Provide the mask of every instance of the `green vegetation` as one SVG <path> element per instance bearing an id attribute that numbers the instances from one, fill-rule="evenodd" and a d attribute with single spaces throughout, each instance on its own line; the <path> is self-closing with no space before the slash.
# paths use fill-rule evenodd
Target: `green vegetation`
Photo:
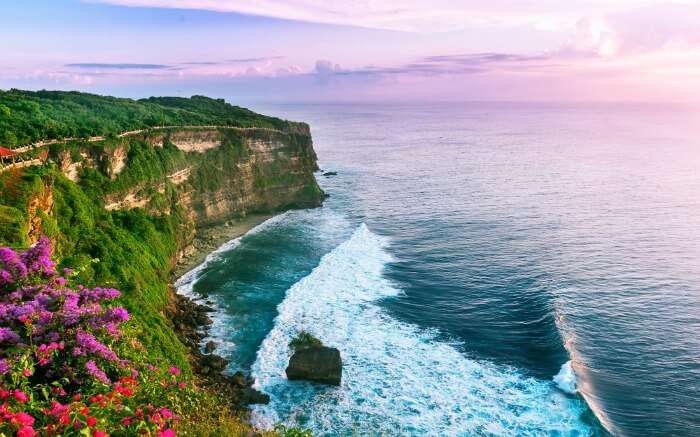
<path id="1" fill-rule="evenodd" d="M 293 350 L 297 350 L 306 349 L 313 347 L 320 347 L 324 344 L 317 338 L 308 332 L 302 329 L 295 338 L 290 341 L 289 345 Z"/>
<path id="2" fill-rule="evenodd" d="M 12 89 L 8 91 L 0 91 L 0 146 L 14 147 L 46 139 L 77 138 L 114 135 L 122 132 L 160 126 L 204 125 L 248 127 L 262 127 L 283 130 L 295 124 L 276 118 L 263 116 L 246 109 L 228 104 L 222 99 L 213 99 L 201 96 L 189 98 L 167 97 L 154 97 L 138 100 L 101 96 L 79 92 L 41 91 L 35 92 Z"/>
<path id="3" fill-rule="evenodd" d="M 152 361 L 169 361 L 185 369 L 189 369 L 185 350 L 161 313 L 168 301 L 167 283 L 171 259 L 177 247 L 177 229 L 182 220 L 178 213 L 154 217 L 139 209 L 110 213 L 103 208 L 99 201 L 54 169 L 47 167 L 32 167 L 23 172 L 5 172 L 0 179 L 0 214 L 5 213 L 12 228 L 6 226 L 3 218 L 0 246 L 23 247 L 28 246 L 27 233 L 20 230 L 28 220 L 29 199 L 43 197 L 46 190 L 52 190 L 53 204 L 53 216 L 42 215 L 42 232 L 55 242 L 57 256 L 65 266 L 81 267 L 79 280 L 89 286 L 112 286 L 121 288 L 124 295 L 121 302 L 133 316 L 133 335 L 140 340 Z M 132 349 L 128 353 L 140 355 L 145 351 Z"/>

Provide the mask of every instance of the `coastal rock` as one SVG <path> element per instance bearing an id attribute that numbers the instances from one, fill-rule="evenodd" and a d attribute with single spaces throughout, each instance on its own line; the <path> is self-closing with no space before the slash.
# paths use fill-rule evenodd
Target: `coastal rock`
<path id="1" fill-rule="evenodd" d="M 268 404 L 270 400 L 270 396 L 250 387 L 247 387 L 242 389 L 240 393 L 241 401 L 245 404 L 249 405 L 252 404 Z"/>
<path id="2" fill-rule="evenodd" d="M 322 346 L 315 346 L 296 350 L 290 359 L 288 367 L 286 369 L 286 375 L 289 380 L 305 380 L 332 385 L 340 385 L 342 374 L 342 362 L 339 350 L 335 348 Z"/>
<path id="3" fill-rule="evenodd" d="M 231 375 L 231 380 L 233 384 L 238 386 L 239 387 L 245 387 L 248 385 L 250 385 L 244 374 L 240 371 L 237 371 L 232 377 Z"/>
<path id="4" fill-rule="evenodd" d="M 205 345 L 205 346 L 204 350 L 206 354 L 211 354 L 216 348 L 217 344 L 213 341 L 208 341 Z"/>
<path id="5" fill-rule="evenodd" d="M 333 171 L 329 171 L 322 174 L 322 175 L 327 177 L 332 176 L 336 176 L 337 174 L 337 172 Z"/>
<path id="6" fill-rule="evenodd" d="M 201 357 L 201 361 L 202 365 L 216 371 L 220 371 L 225 369 L 229 361 L 217 355 L 212 354 L 208 354 Z"/>

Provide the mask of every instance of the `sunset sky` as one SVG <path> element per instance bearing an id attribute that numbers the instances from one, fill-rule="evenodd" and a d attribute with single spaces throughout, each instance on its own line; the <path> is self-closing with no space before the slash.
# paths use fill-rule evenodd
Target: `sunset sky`
<path id="1" fill-rule="evenodd" d="M 7 0 L 0 3 L 0 88 L 71 89 L 128 96 L 205 94 L 248 101 L 457 101 L 467 100 L 588 101 L 700 101 L 700 0 L 610 0 L 488 0 L 375 1 L 273 0 Z"/>

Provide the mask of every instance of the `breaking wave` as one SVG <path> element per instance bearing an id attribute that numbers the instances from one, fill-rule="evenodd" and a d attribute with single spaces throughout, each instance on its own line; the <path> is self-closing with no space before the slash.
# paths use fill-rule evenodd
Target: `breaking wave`
<path id="1" fill-rule="evenodd" d="M 270 404 L 253 408 L 252 419 L 257 426 L 270 427 L 279 422 L 311 428 L 315 434 L 350 435 L 408 434 L 414 435 L 556 435 L 560 432 L 569 435 L 592 435 L 592 430 L 580 418 L 586 407 L 580 398 L 565 395 L 554 382 L 525 376 L 516 369 L 468 358 L 449 343 L 437 340 L 434 333 L 393 319 L 377 304 L 380 299 L 399 296 L 402 292 L 382 276 L 383 268 L 393 260 L 387 250 L 388 240 L 371 232 L 363 223 L 349 239 L 322 258 L 318 266 L 307 276 L 292 286 L 279 306 L 274 326 L 261 345 L 252 369 L 257 388 L 271 396 Z M 284 370 L 291 352 L 287 343 L 302 329 L 312 333 L 328 345 L 340 349 L 344 365 L 341 387 L 326 387 L 286 379 Z"/>

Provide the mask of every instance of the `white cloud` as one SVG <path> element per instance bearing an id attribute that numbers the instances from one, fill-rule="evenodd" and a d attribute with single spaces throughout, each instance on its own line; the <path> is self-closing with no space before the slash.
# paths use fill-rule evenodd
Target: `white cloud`
<path id="1" fill-rule="evenodd" d="M 569 40 L 562 49 L 563 53 L 570 52 L 575 53 L 592 54 L 604 57 L 610 57 L 616 54 L 620 47 L 620 42 L 616 32 L 605 19 L 595 18 L 581 18 L 576 24 Z"/>
<path id="2" fill-rule="evenodd" d="M 88 1 L 136 7 L 148 7 L 207 10 L 265 16 L 283 19 L 391 30 L 418 32 L 443 32 L 463 29 L 472 26 L 514 26 L 529 25 L 539 29 L 558 30 L 573 23 L 583 16 L 601 16 L 642 7 L 664 4 L 698 5 L 698 0 L 580 0 L 573 1 L 541 0 L 536 2 L 517 0 L 492 0 L 488 2 L 469 0 L 365 0 L 343 1 L 313 0 L 88 0 Z"/>

